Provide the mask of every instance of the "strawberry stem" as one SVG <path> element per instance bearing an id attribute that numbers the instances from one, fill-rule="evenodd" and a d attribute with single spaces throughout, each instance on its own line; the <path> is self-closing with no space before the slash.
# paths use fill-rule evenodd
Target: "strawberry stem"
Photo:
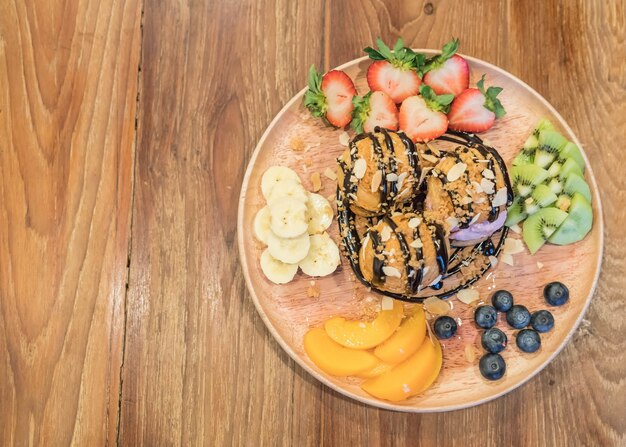
<path id="1" fill-rule="evenodd" d="M 428 106 L 431 110 L 446 113 L 448 113 L 450 105 L 454 98 L 454 95 L 452 94 L 437 95 L 430 86 L 421 83 L 420 88 L 420 94 L 423 98 Z"/>
<path id="2" fill-rule="evenodd" d="M 506 112 L 500 101 L 497 97 L 503 89 L 500 87 L 491 86 L 485 91 L 484 87 L 485 75 L 484 73 L 481 78 L 477 83 L 477 87 L 483 95 L 485 99 L 484 107 L 493 112 L 498 120 L 507 113 Z"/>
<path id="3" fill-rule="evenodd" d="M 316 69 L 315 65 L 311 65 L 309 72 L 309 82 L 308 84 L 309 88 L 306 92 L 304 98 L 304 104 L 311 112 L 313 116 L 324 118 L 327 110 L 326 98 L 324 94 L 321 90 L 322 75 Z"/>

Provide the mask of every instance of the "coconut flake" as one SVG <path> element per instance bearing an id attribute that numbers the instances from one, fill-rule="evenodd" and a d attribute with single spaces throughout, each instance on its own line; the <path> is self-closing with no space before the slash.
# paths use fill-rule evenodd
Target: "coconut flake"
<path id="1" fill-rule="evenodd" d="M 381 241 L 384 242 L 388 241 L 390 239 L 391 235 L 392 232 L 390 227 L 388 226 L 384 226 L 380 233 L 381 237 Z"/>
<path id="2" fill-rule="evenodd" d="M 469 304 L 480 299 L 480 296 L 477 290 L 472 288 L 468 288 L 470 289 L 464 289 L 460 290 L 457 294 L 457 299 L 465 304 Z"/>
<path id="3" fill-rule="evenodd" d="M 372 177 L 371 186 L 371 192 L 376 192 L 380 186 L 382 181 L 382 171 L 378 170 L 377 170 Z"/>
<path id="4" fill-rule="evenodd" d="M 494 183 L 486 178 L 482 178 L 484 179 L 481 179 L 480 185 L 483 191 L 488 194 L 493 194 L 495 190 L 494 187 Z"/>
<path id="5" fill-rule="evenodd" d="M 514 266 L 514 260 L 512 255 L 507 253 L 503 253 L 501 256 L 501 258 L 502 262 L 508 265 L 513 266 Z"/>
<path id="6" fill-rule="evenodd" d="M 353 169 L 354 174 L 357 179 L 362 179 L 364 176 L 367 169 L 367 165 L 366 161 L 362 158 L 360 158 L 355 161 Z"/>
<path id="7" fill-rule="evenodd" d="M 381 301 L 381 310 L 386 311 L 384 310 L 388 311 L 393 310 L 394 304 L 393 299 L 389 297 L 385 296 L 384 296 Z"/>
<path id="8" fill-rule="evenodd" d="M 348 133 L 344 131 L 339 136 L 339 141 L 342 146 L 348 146 L 349 144 L 350 138 Z"/>
<path id="9" fill-rule="evenodd" d="M 482 176 L 486 179 L 495 179 L 495 175 L 493 171 L 491 169 L 485 168 L 482 172 Z"/>
<path id="10" fill-rule="evenodd" d="M 447 174 L 447 180 L 448 182 L 452 182 L 460 178 L 467 168 L 467 164 L 460 162 L 454 165 L 450 169 Z"/>
<path id="11" fill-rule="evenodd" d="M 398 180 L 398 175 L 394 173 L 390 173 L 386 175 L 386 180 L 389 182 L 394 182 Z"/>
<path id="12" fill-rule="evenodd" d="M 331 169 L 330 168 L 326 168 L 323 173 L 328 179 L 332 180 L 336 180 L 337 178 L 337 176 L 335 172 Z"/>
<path id="13" fill-rule="evenodd" d="M 394 267 L 390 266 L 383 266 L 382 270 L 386 277 L 394 277 L 401 278 L 401 275 L 399 270 Z"/>
<path id="14" fill-rule="evenodd" d="M 421 221 L 421 219 L 417 217 L 413 217 L 415 218 L 411 218 L 408 222 L 408 227 L 413 229 L 418 227 L 420 225 Z"/>
<path id="15" fill-rule="evenodd" d="M 508 198 L 508 193 L 507 189 L 504 187 L 498 190 L 493 200 L 492 201 L 492 206 L 494 207 L 498 207 L 504 205 L 506 205 Z"/>

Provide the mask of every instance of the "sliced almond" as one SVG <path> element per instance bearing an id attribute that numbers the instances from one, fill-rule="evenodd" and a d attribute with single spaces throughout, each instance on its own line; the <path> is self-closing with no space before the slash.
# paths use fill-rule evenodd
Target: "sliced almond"
<path id="1" fill-rule="evenodd" d="M 476 351 L 472 344 L 466 344 L 464 348 L 464 352 L 466 360 L 470 363 L 474 363 L 476 359 Z"/>
<path id="2" fill-rule="evenodd" d="M 450 229 L 453 229 L 457 227 L 459 222 L 458 219 L 452 216 L 446 219 L 446 223 L 449 225 Z"/>
<path id="3" fill-rule="evenodd" d="M 425 160 L 435 164 L 438 163 L 439 159 L 436 157 L 432 155 L 428 154 L 422 154 L 422 158 Z"/>
<path id="4" fill-rule="evenodd" d="M 421 219 L 417 217 L 412 217 L 408 222 L 408 226 L 413 229 L 418 227 L 420 225 L 421 221 Z"/>
<path id="5" fill-rule="evenodd" d="M 452 182 L 460 178 L 466 170 L 468 166 L 464 163 L 460 162 L 454 165 L 450 169 L 447 174 L 447 180 L 448 182 Z"/>
<path id="6" fill-rule="evenodd" d="M 397 183 L 397 190 L 400 191 L 405 180 L 408 175 L 408 173 L 404 172 L 398 176 Z"/>
<path id="7" fill-rule="evenodd" d="M 489 256 L 488 258 L 490 262 L 490 266 L 493 268 L 494 267 L 498 264 L 498 261 L 497 257 L 493 256 Z"/>
<path id="8" fill-rule="evenodd" d="M 512 255 L 520 253 L 524 251 L 524 245 L 522 241 L 523 240 L 511 238 L 507 238 L 505 241 L 502 252 L 506 254 Z"/>
<path id="9" fill-rule="evenodd" d="M 457 299 L 465 304 L 469 304 L 476 301 L 480 299 L 479 293 L 476 289 L 468 288 L 469 289 L 464 289 L 460 290 L 457 294 Z"/>
<path id="10" fill-rule="evenodd" d="M 394 310 L 393 309 L 394 305 L 394 301 L 391 297 L 383 296 L 381 302 L 381 310 L 386 311 Z"/>
<path id="11" fill-rule="evenodd" d="M 383 242 L 385 242 L 389 240 L 391 236 L 392 231 L 390 227 L 388 226 L 384 226 L 380 234 L 382 243 Z"/>
<path id="12" fill-rule="evenodd" d="M 493 182 L 485 178 L 484 178 L 482 179 L 481 180 L 480 185 L 483 191 L 488 194 L 493 194 L 495 190 Z"/>
<path id="13" fill-rule="evenodd" d="M 321 179 L 320 174 L 319 172 L 316 172 L 312 173 L 310 178 L 311 180 L 312 188 L 312 192 L 316 192 L 320 191 L 321 187 Z"/>
<path id="14" fill-rule="evenodd" d="M 535 263 L 537 264 L 537 268 L 540 269 L 542 269 L 544 266 L 544 264 L 540 262 Z"/>
<path id="15" fill-rule="evenodd" d="M 371 184 L 371 192 L 376 192 L 379 188 L 381 184 L 382 180 L 382 171 L 378 170 L 373 174 Z"/>
<path id="16" fill-rule="evenodd" d="M 354 165 L 353 172 L 356 178 L 361 180 L 364 176 L 367 169 L 367 165 L 366 161 L 362 158 L 358 158 L 355 162 Z"/>
<path id="17" fill-rule="evenodd" d="M 521 234 L 522 233 L 522 229 L 521 228 L 518 224 L 515 224 L 510 227 L 509 228 L 514 232 L 517 234 Z"/>
<path id="18" fill-rule="evenodd" d="M 472 203 L 473 201 L 472 197 L 463 197 L 460 201 L 460 202 L 462 205 L 466 205 Z"/>
<path id="19" fill-rule="evenodd" d="M 389 182 L 396 182 L 398 179 L 398 175 L 394 173 L 390 173 L 386 175 L 386 180 Z"/>
<path id="20" fill-rule="evenodd" d="M 394 277 L 401 278 L 401 274 L 399 270 L 394 267 L 390 266 L 383 266 L 382 270 L 386 277 Z"/>
<path id="21" fill-rule="evenodd" d="M 449 303 L 437 297 L 430 297 L 425 299 L 423 303 L 424 309 L 428 312 L 433 315 L 446 315 L 451 309 Z"/>
<path id="22" fill-rule="evenodd" d="M 481 215 L 481 213 L 479 213 L 475 215 L 470 222 L 468 226 L 471 225 L 472 225 L 477 222 Z"/>
<path id="23" fill-rule="evenodd" d="M 508 200 L 508 193 L 507 188 L 503 187 L 498 190 L 493 200 L 492 201 L 492 206 L 494 207 L 498 207 L 504 205 L 506 205 Z"/>
<path id="24" fill-rule="evenodd" d="M 416 239 L 410 243 L 410 246 L 414 248 L 422 248 L 423 246 L 423 244 L 421 240 L 420 239 Z"/>
<path id="25" fill-rule="evenodd" d="M 348 133 L 344 131 L 339 136 L 339 141 L 342 146 L 348 146 L 350 141 L 350 138 Z"/>
<path id="26" fill-rule="evenodd" d="M 501 261 L 505 264 L 512 266 L 514 266 L 514 260 L 512 255 L 507 253 L 503 253 L 501 256 Z"/>
<path id="27" fill-rule="evenodd" d="M 326 168 L 323 173 L 328 179 L 335 181 L 337 178 L 336 172 L 329 168 Z"/>
<path id="28" fill-rule="evenodd" d="M 472 181 L 472 185 L 476 193 L 482 193 L 483 191 L 482 187 L 481 186 L 478 182 L 474 181 Z"/>
<path id="29" fill-rule="evenodd" d="M 495 179 L 495 175 L 493 171 L 491 169 L 485 168 L 482 172 L 482 176 L 487 179 Z"/>

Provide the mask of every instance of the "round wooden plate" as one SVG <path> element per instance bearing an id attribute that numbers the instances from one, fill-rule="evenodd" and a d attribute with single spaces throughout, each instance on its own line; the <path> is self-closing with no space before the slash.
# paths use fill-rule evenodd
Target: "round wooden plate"
<path id="1" fill-rule="evenodd" d="M 506 289 L 512 292 L 517 303 L 526 305 L 532 311 L 548 307 L 542 296 L 543 285 L 557 279 L 569 286 L 571 299 L 566 305 L 549 309 L 555 316 L 555 329 L 542 336 L 542 348 L 535 354 L 523 354 L 514 344 L 514 332 L 499 315 L 498 327 L 507 333 L 510 346 L 502 353 L 508 367 L 504 378 L 494 383 L 483 379 L 478 368 L 478 360 L 482 354 L 479 331 L 473 323 L 473 309 L 452 297 L 453 309 L 449 315 L 463 319 L 455 338 L 443 342 L 443 369 L 435 384 L 422 394 L 400 403 L 393 403 L 373 398 L 360 388 L 358 379 L 332 377 L 319 370 L 308 358 L 303 349 L 303 336 L 310 326 L 318 326 L 334 314 L 357 319 L 379 302 L 380 296 L 370 293 L 355 279 L 345 258 L 335 273 L 327 277 L 314 279 L 320 290 L 320 298 L 311 298 L 306 293 L 313 279 L 300 272 L 290 284 L 282 285 L 270 284 L 260 269 L 259 258 L 263 248 L 253 237 L 252 226 L 255 213 L 265 204 L 260 189 L 261 176 L 270 165 L 287 165 L 300 174 L 305 187 L 311 189 L 311 173 L 322 173 L 322 195 L 326 197 L 334 195 L 337 183 L 323 176 L 325 168 L 337 169 L 335 159 L 346 148 L 340 144 L 341 131 L 324 126 L 321 120 L 312 117 L 301 103 L 306 88 L 295 96 L 272 121 L 255 149 L 242 184 L 238 215 L 238 240 L 241 263 L 249 291 L 258 311 L 270 332 L 282 347 L 298 364 L 323 383 L 346 396 L 374 406 L 401 411 L 432 412 L 459 409 L 489 401 L 518 387 L 543 369 L 563 348 L 579 324 L 590 302 L 598 279 L 603 249 L 603 219 L 597 185 L 588 162 L 585 175 L 593 194 L 594 224 L 591 233 L 581 242 L 563 247 L 546 244 L 534 257 L 527 252 L 514 255 L 514 267 L 501 262 L 475 285 L 482 300 L 488 300 L 494 290 Z M 508 114 L 481 136 L 497 149 L 509 165 L 540 118 L 548 118 L 567 138 L 582 147 L 569 126 L 549 103 L 525 83 L 501 69 L 478 59 L 466 57 L 470 65 L 472 86 L 486 73 L 486 86 L 495 85 L 505 88 L 499 96 Z M 362 57 L 339 67 L 353 79 L 360 94 L 368 91 L 365 74 L 370 61 Z M 339 242 L 335 220 L 329 231 L 334 240 Z M 307 148 L 304 152 L 295 151 L 301 143 Z M 417 50 L 432 55 L 433 50 Z M 510 231 L 510 237 L 521 237 Z M 472 349 L 475 357 L 468 355 Z"/>

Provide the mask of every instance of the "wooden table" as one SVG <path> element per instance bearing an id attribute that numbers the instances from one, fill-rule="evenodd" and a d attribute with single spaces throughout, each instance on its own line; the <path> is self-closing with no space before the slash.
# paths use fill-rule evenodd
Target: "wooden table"
<path id="1" fill-rule="evenodd" d="M 626 6 L 623 1 L 338 1 L 102 1 L 69 0 L 62 2 L 4 0 L 0 5 L 0 445 L 271 445 L 486 445 L 626 445 L 626 331 L 623 291 L 626 287 L 625 179 L 626 93 Z M 504 67 L 539 91 L 559 110 L 581 139 L 599 181 L 605 210 L 607 243 L 599 286 L 583 326 L 563 353 L 532 382 L 490 404 L 446 414 L 413 415 L 377 410 L 351 401 L 315 382 L 278 347 L 259 318 L 244 286 L 236 246 L 237 200 L 244 169 L 257 140 L 274 115 L 304 84 L 311 63 L 329 68 L 359 56 L 378 35 L 391 42 L 401 35 L 410 46 L 437 48 L 452 36 L 461 38 L 463 52 Z"/>

